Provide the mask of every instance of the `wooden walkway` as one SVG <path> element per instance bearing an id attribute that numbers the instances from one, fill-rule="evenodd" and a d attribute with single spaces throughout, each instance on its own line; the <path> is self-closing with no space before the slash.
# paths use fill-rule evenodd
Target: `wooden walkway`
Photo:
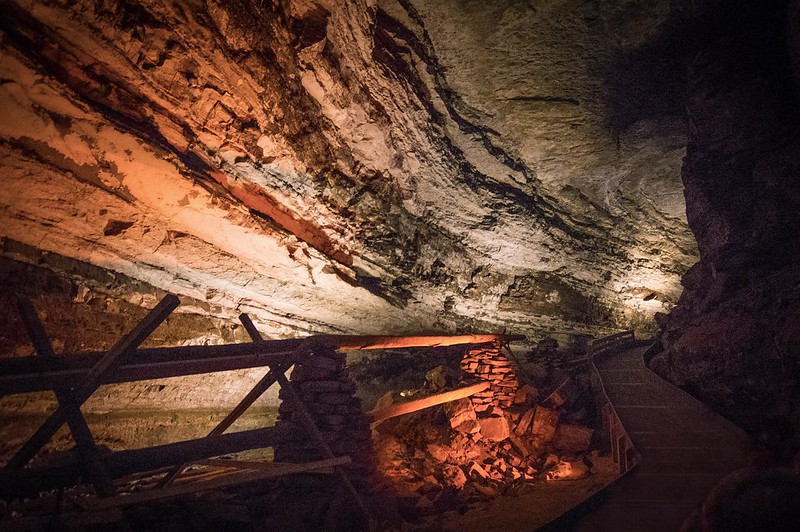
<path id="1" fill-rule="evenodd" d="M 643 364 L 644 346 L 605 355 L 597 359 L 595 363 L 608 395 L 640 456 L 639 465 L 610 489 L 598 509 L 582 518 L 573 526 L 578 531 L 643 531 L 648 532 L 677 531 L 688 516 L 698 509 L 710 490 L 722 477 L 744 465 L 748 438 L 741 430 L 686 393 L 657 376 Z"/>

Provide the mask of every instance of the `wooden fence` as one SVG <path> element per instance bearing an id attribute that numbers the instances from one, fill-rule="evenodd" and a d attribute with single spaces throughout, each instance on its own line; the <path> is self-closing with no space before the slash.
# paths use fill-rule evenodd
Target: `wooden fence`
<path id="1" fill-rule="evenodd" d="M 413 336 L 314 336 L 302 339 L 263 340 L 247 315 L 243 313 L 240 318 L 253 342 L 226 345 L 159 348 L 140 348 L 141 343 L 180 305 L 177 297 L 168 295 L 132 330 L 106 352 L 56 355 L 34 308 L 26 299 L 18 298 L 18 306 L 23 322 L 35 348 L 36 356 L 0 359 L 0 395 L 53 390 L 59 406 L 13 456 L 0 472 L 0 497 L 13 498 L 31 496 L 47 490 L 89 481 L 101 499 L 96 507 L 107 508 L 139 503 L 305 471 L 333 470 L 354 501 L 369 519 L 367 508 L 342 468 L 351 459 L 334 456 L 297 391 L 284 375 L 294 364 L 302 362 L 318 346 L 344 351 L 476 344 L 497 341 L 505 342 L 523 337 L 504 335 Z M 140 449 L 104 453 L 100 451 L 80 409 L 100 385 L 258 367 L 270 368 L 268 373 L 243 397 L 239 403 L 206 437 Z M 224 461 L 225 467 L 235 471 L 231 474 L 191 485 L 171 485 L 189 463 L 220 464 L 213 457 L 295 441 L 300 438 L 311 439 L 324 458 L 315 462 L 299 464 Z M 302 432 L 287 426 L 273 426 L 231 433 L 224 432 L 275 382 L 280 386 L 300 418 Z M 75 440 L 75 453 L 57 464 L 25 467 L 65 423 Z M 119 478 L 127 475 L 159 470 L 167 473 L 157 489 L 124 496 L 118 495 Z"/>

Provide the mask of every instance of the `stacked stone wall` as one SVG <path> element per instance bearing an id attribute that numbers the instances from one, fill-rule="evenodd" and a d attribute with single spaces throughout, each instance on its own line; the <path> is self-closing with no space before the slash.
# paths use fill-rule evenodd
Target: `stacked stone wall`
<path id="1" fill-rule="evenodd" d="M 360 399 L 355 397 L 356 385 L 345 366 L 345 355 L 327 346 L 314 345 L 294 367 L 290 376 L 290 381 L 297 391 L 331 451 L 337 456 L 349 456 L 353 462 L 347 468 L 364 480 L 374 471 L 374 463 L 369 416 L 363 412 Z M 312 435 L 304 432 L 301 417 L 287 390 L 282 389 L 278 395 L 282 400 L 276 425 L 292 424 L 296 426 L 304 436 L 293 442 L 275 445 L 275 462 L 307 462 L 325 458 L 324 452 L 319 447 Z"/>
<path id="2" fill-rule="evenodd" d="M 482 392 L 475 394 L 470 398 L 476 412 L 482 412 L 487 410 L 491 407 L 508 408 L 514 404 L 515 394 L 519 388 L 516 372 L 513 362 L 502 353 L 499 341 L 474 347 L 466 353 L 461 362 L 462 372 L 467 376 L 490 382 L 490 388 Z"/>

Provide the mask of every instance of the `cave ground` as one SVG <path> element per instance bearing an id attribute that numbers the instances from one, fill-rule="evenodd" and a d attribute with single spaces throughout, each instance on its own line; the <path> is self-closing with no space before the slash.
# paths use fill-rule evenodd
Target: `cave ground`
<path id="1" fill-rule="evenodd" d="M 590 476 L 583 479 L 532 484 L 519 496 L 503 496 L 481 503 L 477 503 L 462 515 L 457 512 L 449 512 L 436 519 L 437 529 L 448 531 L 470 531 L 475 530 L 513 532 L 531 531 L 541 528 L 600 491 L 619 478 L 618 468 L 610 456 L 600 456 L 595 453 L 592 457 L 593 465 Z"/>

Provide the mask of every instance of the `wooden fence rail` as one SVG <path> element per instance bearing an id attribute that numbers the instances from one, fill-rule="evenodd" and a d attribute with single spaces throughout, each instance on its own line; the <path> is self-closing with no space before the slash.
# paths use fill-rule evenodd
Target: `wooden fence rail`
<path id="1" fill-rule="evenodd" d="M 636 342 L 634 331 L 629 330 L 595 340 L 594 340 L 590 346 L 590 355 L 594 357 L 610 351 L 616 350 Z"/>
<path id="2" fill-rule="evenodd" d="M 220 345 L 136 349 L 124 360 L 101 376 L 101 383 L 106 384 L 137 381 L 279 365 L 290 360 L 293 352 L 304 342 L 315 342 L 333 346 L 342 351 L 373 349 L 389 349 L 423 347 L 438 347 L 492 342 L 496 339 L 506 342 L 525 338 L 518 335 L 463 335 L 450 337 L 449 341 L 444 342 L 441 336 L 421 336 L 413 337 L 391 336 L 313 336 L 303 339 L 272 340 Z M 92 368 L 102 359 L 103 353 L 62 354 L 51 360 L 44 360 L 37 357 L 23 357 L 0 360 L 0 396 L 18 393 L 24 393 L 74 387 L 84 382 Z M 402 342 L 407 338 L 412 338 L 414 342 Z"/>

